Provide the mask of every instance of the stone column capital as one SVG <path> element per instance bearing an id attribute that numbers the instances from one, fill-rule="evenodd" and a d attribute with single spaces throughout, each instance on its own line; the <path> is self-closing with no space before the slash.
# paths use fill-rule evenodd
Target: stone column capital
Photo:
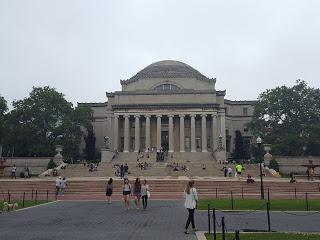
<path id="1" fill-rule="evenodd" d="M 192 114 L 194 113 L 190 114 L 189 114 L 191 118 L 195 118 L 196 116 L 196 114 Z"/>
<path id="2" fill-rule="evenodd" d="M 117 119 L 119 119 L 120 114 L 119 116 L 119 114 L 114 114 L 114 118 Z"/>
<path id="3" fill-rule="evenodd" d="M 140 118 L 140 115 L 139 114 L 135 114 L 134 117 L 136 118 Z"/>
<path id="4" fill-rule="evenodd" d="M 129 118 L 131 116 L 128 114 L 123 114 L 124 119 L 125 118 Z"/>
<path id="5" fill-rule="evenodd" d="M 157 114 L 156 117 L 158 118 L 162 118 L 162 114 Z"/>
<path id="6" fill-rule="evenodd" d="M 169 114 L 168 116 L 169 118 L 173 118 L 174 116 L 174 114 Z"/>
<path id="7" fill-rule="evenodd" d="M 180 119 L 181 118 L 184 118 L 185 116 L 185 114 L 179 114 Z"/>
<path id="8" fill-rule="evenodd" d="M 203 117 L 207 117 L 207 114 L 203 114 L 205 113 L 201 114 L 202 119 Z"/>
<path id="9" fill-rule="evenodd" d="M 145 118 L 151 118 L 151 114 L 145 114 Z"/>

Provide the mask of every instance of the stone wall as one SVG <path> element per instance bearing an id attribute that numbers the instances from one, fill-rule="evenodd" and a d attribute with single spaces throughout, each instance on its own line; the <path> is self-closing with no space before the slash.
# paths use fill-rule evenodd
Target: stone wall
<path id="1" fill-rule="evenodd" d="M 16 176 L 20 178 L 20 172 L 24 171 L 25 166 L 30 168 L 32 176 L 33 175 L 38 175 L 47 170 L 47 166 L 51 158 L 49 157 L 37 158 L 39 157 L 31 158 L 25 157 L 17 158 L 19 157 L 15 157 L 11 158 L 5 158 L 5 163 L 3 164 L 9 166 L 5 168 L 4 172 L 5 176 L 11 176 L 11 167 L 15 164 L 17 168 Z"/>
<path id="2" fill-rule="evenodd" d="M 279 165 L 279 169 L 281 173 L 288 174 L 291 172 L 294 172 L 300 174 L 306 174 L 306 172 L 307 168 L 302 166 L 301 165 L 310 163 L 309 162 L 309 160 L 313 160 L 313 164 L 320 164 L 320 157 L 304 156 L 295 157 L 291 156 L 273 156 L 273 158 L 277 161 Z M 319 167 L 315 169 L 315 174 L 320 174 L 320 167 Z"/>

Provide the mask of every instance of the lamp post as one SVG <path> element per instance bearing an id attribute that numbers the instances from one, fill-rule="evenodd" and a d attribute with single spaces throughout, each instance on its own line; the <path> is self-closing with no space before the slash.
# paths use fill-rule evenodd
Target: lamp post
<path id="1" fill-rule="evenodd" d="M 258 152 L 257 157 L 259 161 L 260 167 L 260 185 L 261 195 L 261 199 L 264 199 L 264 192 L 263 179 L 262 166 L 261 149 L 262 140 L 259 136 L 256 140 L 258 147 Z"/>

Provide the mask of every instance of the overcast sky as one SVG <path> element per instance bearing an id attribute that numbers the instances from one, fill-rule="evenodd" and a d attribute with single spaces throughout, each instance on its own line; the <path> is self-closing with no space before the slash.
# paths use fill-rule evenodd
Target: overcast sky
<path id="1" fill-rule="evenodd" d="M 208 77 L 217 79 L 216 90 L 227 90 L 227 99 L 236 100 L 252 100 L 257 98 L 258 94 L 266 89 L 281 85 L 293 85 L 296 79 L 303 79 L 311 86 L 320 88 L 320 1 L 284 0 L 247 1 L 243 0 L 200 1 L 170 0 L 87 1 L 47 0 L 31 1 L 0 0 L 0 93 L 8 102 L 26 97 L 34 86 L 50 86 L 65 94 L 67 99 L 73 102 L 106 102 L 105 92 L 117 91 L 121 89 L 120 80 L 129 78 L 148 65 L 154 62 L 168 59 L 181 61 L 190 65 Z"/>

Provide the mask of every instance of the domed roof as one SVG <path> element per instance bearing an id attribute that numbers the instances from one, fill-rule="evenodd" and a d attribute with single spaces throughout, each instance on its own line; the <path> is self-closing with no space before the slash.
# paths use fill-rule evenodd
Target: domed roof
<path id="1" fill-rule="evenodd" d="M 201 74 L 201 73 L 190 66 L 184 63 L 178 61 L 170 60 L 165 60 L 163 61 L 156 62 L 146 67 L 135 75 L 126 81 L 125 80 L 126 83 L 135 81 L 141 78 L 193 78 L 210 81 L 212 80 Z"/>

